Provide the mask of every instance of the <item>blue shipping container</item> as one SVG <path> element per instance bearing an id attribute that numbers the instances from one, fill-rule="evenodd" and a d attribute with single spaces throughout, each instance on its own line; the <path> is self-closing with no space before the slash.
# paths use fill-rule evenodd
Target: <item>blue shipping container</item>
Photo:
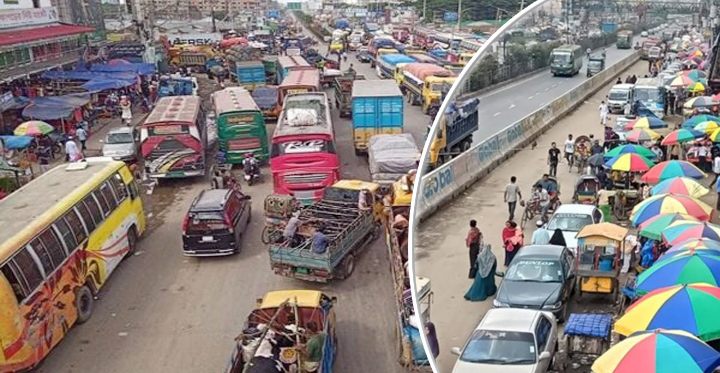
<path id="1" fill-rule="evenodd" d="M 359 97 L 353 98 L 352 105 L 352 116 L 353 128 L 385 128 L 389 127 L 396 128 L 403 128 L 403 100 L 402 96 L 397 96 L 393 97 Z"/>

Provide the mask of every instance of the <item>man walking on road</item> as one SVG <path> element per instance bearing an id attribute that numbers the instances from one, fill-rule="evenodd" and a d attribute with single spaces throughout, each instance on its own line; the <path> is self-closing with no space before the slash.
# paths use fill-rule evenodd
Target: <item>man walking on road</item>
<path id="1" fill-rule="evenodd" d="M 601 125 L 605 126 L 607 122 L 607 117 L 609 113 L 609 109 L 607 104 L 603 100 L 600 105 L 599 108 L 601 123 Z"/>
<path id="2" fill-rule="evenodd" d="M 549 174 L 554 177 L 557 176 L 557 168 L 559 161 L 559 157 L 560 151 L 557 147 L 557 145 L 555 142 L 551 142 L 551 147 L 548 152 L 548 156 Z"/>
<path id="3" fill-rule="evenodd" d="M 76 130 L 76 135 L 81 145 L 81 152 L 85 152 L 87 148 L 86 147 L 86 143 L 88 135 L 86 130 L 81 126 L 78 126 Z"/>
<path id="4" fill-rule="evenodd" d="M 469 277 L 474 279 L 477 272 L 477 260 L 479 253 L 480 247 L 482 240 L 482 235 L 481 231 L 477 228 L 477 224 L 476 220 L 470 220 L 470 228 L 468 234 L 466 238 L 466 246 L 469 250 L 470 268 Z"/>
<path id="5" fill-rule="evenodd" d="M 514 221 L 514 214 L 518 199 L 519 198 L 521 199 L 522 197 L 519 186 L 516 183 L 517 178 L 513 175 L 510 180 L 510 183 L 506 185 L 504 196 L 504 200 L 508 205 L 509 216 L 509 220 Z"/>
<path id="6" fill-rule="evenodd" d="M 564 144 L 564 156 L 568 163 L 568 165 L 572 165 L 573 161 L 575 146 L 573 139 L 573 135 L 571 134 L 570 134 Z"/>

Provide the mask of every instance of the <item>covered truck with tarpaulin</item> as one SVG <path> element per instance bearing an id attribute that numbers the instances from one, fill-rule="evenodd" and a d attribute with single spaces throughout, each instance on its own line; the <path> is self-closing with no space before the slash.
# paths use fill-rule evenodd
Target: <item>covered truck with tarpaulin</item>
<path id="1" fill-rule="evenodd" d="M 141 142 L 141 152 L 144 160 L 147 176 L 154 178 L 177 178 L 203 176 L 206 171 L 207 132 L 205 128 L 205 117 L 199 96 L 176 96 L 159 98 L 154 109 L 140 126 Z"/>

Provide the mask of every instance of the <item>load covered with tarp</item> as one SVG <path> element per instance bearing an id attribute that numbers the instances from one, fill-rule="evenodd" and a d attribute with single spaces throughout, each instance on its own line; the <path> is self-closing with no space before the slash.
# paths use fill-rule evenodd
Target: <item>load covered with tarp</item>
<path id="1" fill-rule="evenodd" d="M 31 99 L 29 103 L 23 110 L 22 117 L 30 119 L 48 120 L 63 119 L 69 117 L 74 110 L 83 106 L 90 102 L 90 94 L 85 93 L 83 94 L 74 94 L 62 96 L 55 96 L 39 97 Z"/>
<path id="2" fill-rule="evenodd" d="M 384 134 L 372 136 L 368 144 L 368 153 L 369 165 L 372 181 L 378 183 L 391 183 L 396 181 L 413 169 L 417 169 L 421 154 L 411 134 L 401 134 L 387 135 Z"/>
<path id="3" fill-rule="evenodd" d="M 232 61 L 238 62 L 247 61 L 259 61 L 265 56 L 261 49 L 248 46 L 237 45 L 232 47 L 226 51 L 227 58 Z"/>
<path id="4" fill-rule="evenodd" d="M 450 102 L 446 110 L 445 114 L 447 123 L 455 123 L 456 119 L 460 117 L 464 118 L 476 112 L 480 102 L 478 98 L 473 98 L 459 103 L 455 102 Z"/>
<path id="5" fill-rule="evenodd" d="M 262 86 L 254 89 L 251 93 L 254 100 L 258 107 L 262 110 L 268 110 L 273 109 L 277 106 L 278 92 L 278 88 L 273 86 Z"/>

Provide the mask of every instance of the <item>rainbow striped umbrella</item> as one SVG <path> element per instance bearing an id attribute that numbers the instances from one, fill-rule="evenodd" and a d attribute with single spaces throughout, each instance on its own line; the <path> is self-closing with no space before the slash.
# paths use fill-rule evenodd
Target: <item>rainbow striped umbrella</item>
<path id="1" fill-rule="evenodd" d="M 625 135 L 626 140 L 635 143 L 639 143 L 657 140 L 660 136 L 659 134 L 649 129 L 635 129 L 628 132 Z"/>
<path id="2" fill-rule="evenodd" d="M 690 142 L 704 137 L 705 133 L 692 129 L 693 130 L 681 128 L 673 131 L 665 137 L 661 143 L 663 145 L 672 145 L 680 143 Z"/>
<path id="3" fill-rule="evenodd" d="M 719 129 L 717 130 L 716 130 L 709 136 L 710 140 L 716 143 L 720 142 L 720 129 Z"/>
<path id="4" fill-rule="evenodd" d="M 696 82 L 696 81 L 689 77 L 682 75 L 680 75 L 671 81 L 670 86 L 674 88 L 679 88 L 686 87 Z"/>
<path id="5" fill-rule="evenodd" d="M 691 250 L 668 256 L 663 256 L 654 263 L 651 267 L 639 274 L 637 278 L 636 293 L 641 295 L 663 287 L 678 285 L 700 283 L 708 283 L 714 286 L 720 285 L 720 255 L 709 250 L 699 251 Z"/>
<path id="6" fill-rule="evenodd" d="M 671 160 L 659 163 L 642 176 L 641 180 L 645 182 L 655 184 L 671 178 L 682 177 L 686 177 L 696 179 L 698 180 L 706 177 L 705 173 L 691 163 L 686 161 Z"/>
<path id="7" fill-rule="evenodd" d="M 635 144 L 626 144 L 614 148 L 603 154 L 603 158 L 607 160 L 611 159 L 619 155 L 629 153 L 642 155 L 646 158 L 651 159 L 655 159 L 656 155 L 649 149 L 645 147 Z"/>
<path id="8" fill-rule="evenodd" d="M 684 71 L 680 74 L 694 80 L 707 78 L 707 74 L 703 71 L 697 69 L 694 69 L 690 70 Z"/>
<path id="9" fill-rule="evenodd" d="M 604 166 L 616 171 L 635 172 L 643 172 L 648 170 L 655 164 L 640 154 L 626 153 L 617 156 L 605 163 Z"/>
<path id="10" fill-rule="evenodd" d="M 661 328 L 682 330 L 694 335 L 706 342 L 720 338 L 720 325 L 717 321 L 717 316 L 720 312 L 720 289 L 707 283 L 690 284 L 660 288 L 647 294 L 627 309 L 625 314 L 617 320 L 614 326 L 615 331 L 624 336 L 629 336 L 636 332 Z"/>
<path id="11" fill-rule="evenodd" d="M 693 129 L 697 124 L 707 121 L 711 121 L 720 123 L 720 117 L 709 115 L 702 114 L 704 115 L 700 115 L 692 117 L 683 122 L 681 126 L 683 128 L 689 129 Z M 716 101 L 720 101 L 720 94 L 716 95 L 711 98 Z"/>
<path id="12" fill-rule="evenodd" d="M 712 121 L 706 121 L 700 123 L 694 127 L 694 130 L 704 133 L 709 135 L 720 129 L 720 125 L 716 122 Z"/>
<path id="13" fill-rule="evenodd" d="M 716 106 L 719 104 L 717 100 L 715 100 L 708 96 L 701 96 L 699 97 L 694 97 L 689 99 L 683 104 L 683 108 L 690 110 L 696 108 L 704 108 Z"/>
<path id="14" fill-rule="evenodd" d="M 625 126 L 625 130 L 628 131 L 635 129 L 652 129 L 663 128 L 668 127 L 666 123 L 660 119 L 655 117 L 641 117 L 630 122 Z"/>
<path id="15" fill-rule="evenodd" d="M 712 373 L 720 364 L 720 354 L 711 347 L 693 335 L 682 330 L 657 330 L 641 331 L 636 333 L 615 345 L 594 361 L 591 368 L 593 373 L 673 373 L 677 372 L 698 373 Z"/>
<path id="16" fill-rule="evenodd" d="M 706 222 L 678 221 L 670 225 L 661 233 L 664 240 L 668 245 L 672 246 L 689 239 L 694 239 L 705 238 L 713 240 L 720 241 L 720 226 Z"/>
<path id="17" fill-rule="evenodd" d="M 654 186 L 651 191 L 651 195 L 666 194 L 671 193 L 678 194 L 682 194 L 697 198 L 701 197 L 708 194 L 709 190 L 693 179 L 684 177 L 679 177 L 677 178 L 667 179 Z"/>
<path id="18" fill-rule="evenodd" d="M 720 255 L 720 242 L 705 238 L 695 238 L 683 241 L 674 245 L 667 250 L 664 256 L 669 256 L 674 255 L 680 253 L 685 253 L 691 251 L 695 251 L 699 252 L 706 251 L 717 252 L 718 255 Z"/>
<path id="19" fill-rule="evenodd" d="M 14 135 L 19 136 L 36 136 L 45 135 L 50 133 L 54 131 L 54 127 L 51 125 L 45 122 L 37 120 L 32 120 L 23 123 L 17 126 L 13 131 Z"/>
<path id="20" fill-rule="evenodd" d="M 639 225 L 640 230 L 638 235 L 656 240 L 662 240 L 662 231 L 676 221 L 699 221 L 692 216 L 675 213 L 671 213 L 669 214 L 662 214 L 651 218 Z"/>
<path id="21" fill-rule="evenodd" d="M 651 197 L 634 206 L 631 217 L 631 222 L 634 226 L 638 226 L 651 218 L 661 214 L 675 213 L 692 216 L 701 221 L 708 221 L 712 215 L 713 211 L 712 207 L 697 199 L 685 195 L 669 194 L 664 194 Z"/>

